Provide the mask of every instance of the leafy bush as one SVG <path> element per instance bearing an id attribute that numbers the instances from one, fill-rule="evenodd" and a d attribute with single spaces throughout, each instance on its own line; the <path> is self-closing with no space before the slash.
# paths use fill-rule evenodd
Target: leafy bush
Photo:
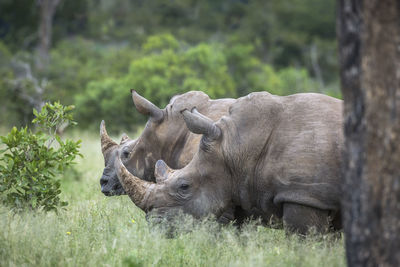
<path id="1" fill-rule="evenodd" d="M 192 90 L 199 90 L 203 91 L 213 98 L 232 96 L 236 95 L 234 83 L 229 73 L 225 56 L 223 52 L 223 47 L 217 45 L 201 44 L 187 48 L 178 48 L 178 41 L 170 35 L 157 35 L 149 38 L 143 45 L 142 56 L 132 60 L 127 74 L 121 77 L 115 77 L 100 78 L 89 82 L 84 93 L 77 95 L 75 100 L 77 107 L 79 121 L 88 124 L 92 123 L 94 118 L 100 118 L 114 123 L 107 125 L 111 131 L 118 129 L 122 125 L 128 127 L 143 121 L 143 117 L 134 112 L 133 104 L 130 95 L 130 88 L 134 89 L 160 107 L 164 107 L 169 101 L 172 96 Z M 96 121 L 97 127 L 101 121 Z"/>
<path id="2" fill-rule="evenodd" d="M 255 56 L 254 51 L 254 46 L 251 44 L 238 44 L 232 43 L 231 45 L 226 47 L 224 50 L 225 55 L 226 55 L 229 72 L 233 79 L 234 80 L 237 93 L 237 96 L 243 96 L 255 90 L 261 90 L 264 88 L 264 84 L 259 83 L 258 77 L 263 65 L 261 61 Z"/>
<path id="3" fill-rule="evenodd" d="M 85 124 L 89 126 L 98 127 L 102 118 L 107 122 L 113 122 L 107 124 L 107 129 L 114 132 L 121 128 L 120 126 L 124 124 L 125 128 L 132 128 L 133 124 L 144 123 L 145 119 L 135 111 L 130 93 L 131 85 L 125 82 L 124 79 L 108 78 L 90 82 L 84 94 L 76 95 L 77 117 L 81 124 Z"/>
<path id="4" fill-rule="evenodd" d="M 213 98 L 231 96 L 235 96 L 235 92 L 234 83 L 228 71 L 226 57 L 223 51 L 223 46 L 216 44 L 209 44 L 201 43 L 197 45 L 188 47 L 183 44 L 178 50 L 178 42 L 172 35 L 162 35 L 150 36 L 143 45 L 142 57 L 132 60 L 128 75 L 123 83 L 128 84 L 158 105 L 165 106 L 173 95 L 183 93 L 192 90 L 199 90 L 203 91 Z"/>
<path id="5" fill-rule="evenodd" d="M 56 102 L 55 104 L 46 103 L 40 112 L 34 111 L 35 118 L 32 122 L 37 125 L 39 130 L 35 133 L 26 127 L 18 130 L 15 126 L 8 135 L 0 137 L 1 143 L 5 144 L 5 149 L 0 150 L 0 188 L 0 199 L 3 203 L 12 207 L 17 210 L 27 208 L 32 209 L 57 210 L 58 207 L 67 205 L 67 202 L 61 201 L 59 197 L 60 192 L 60 181 L 56 178 L 57 174 L 61 174 L 66 167 L 73 163 L 76 156 L 79 155 L 80 141 L 75 142 L 68 139 L 64 141 L 57 135 L 57 130 L 66 123 L 75 125 L 72 115 L 73 106 L 69 106 L 65 107 Z"/>
<path id="6" fill-rule="evenodd" d="M 57 46 L 51 53 L 51 67 L 47 70 L 46 77 L 49 81 L 48 99 L 56 101 L 62 98 L 64 104 L 72 104 L 74 100 L 74 96 L 80 94 L 87 86 L 89 82 L 104 79 L 104 78 L 125 76 L 129 69 L 130 63 L 135 55 L 135 50 L 129 47 L 121 46 L 116 47 L 103 45 L 81 38 L 74 38 L 74 39 L 62 41 Z"/>
<path id="7" fill-rule="evenodd" d="M 142 49 L 145 53 L 158 51 L 167 49 L 171 49 L 174 50 L 179 48 L 179 43 L 177 39 L 175 39 L 173 35 L 169 34 L 161 34 L 159 35 L 154 35 L 149 37 L 144 44 L 143 43 Z"/>
<path id="8" fill-rule="evenodd" d="M 306 69 L 297 69 L 292 67 L 284 68 L 278 71 L 274 70 L 270 65 L 264 65 L 261 72 L 257 74 L 255 83 L 258 88 L 269 92 L 273 94 L 280 95 L 287 95 L 296 93 L 307 92 L 318 92 L 320 89 L 318 83 L 311 79 Z"/>

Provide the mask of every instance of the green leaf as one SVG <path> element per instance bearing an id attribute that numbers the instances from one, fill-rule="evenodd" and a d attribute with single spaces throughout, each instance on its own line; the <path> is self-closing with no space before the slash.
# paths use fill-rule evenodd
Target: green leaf
<path id="1" fill-rule="evenodd" d="M 33 208 L 36 208 L 37 204 L 37 198 L 35 195 L 31 200 L 31 204 Z"/>

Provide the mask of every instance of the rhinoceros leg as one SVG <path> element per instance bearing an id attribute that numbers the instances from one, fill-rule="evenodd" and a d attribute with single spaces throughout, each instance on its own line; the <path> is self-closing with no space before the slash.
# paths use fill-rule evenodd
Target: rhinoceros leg
<path id="1" fill-rule="evenodd" d="M 329 211 L 292 203 L 284 203 L 283 208 L 283 220 L 284 226 L 287 231 L 292 233 L 296 233 L 301 235 L 305 235 L 310 232 L 315 231 L 318 233 L 325 233 L 330 229 L 330 224 Z"/>

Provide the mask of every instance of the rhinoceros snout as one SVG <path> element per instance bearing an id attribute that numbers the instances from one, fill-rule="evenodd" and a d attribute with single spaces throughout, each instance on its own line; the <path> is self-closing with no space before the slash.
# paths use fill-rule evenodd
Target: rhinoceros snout
<path id="1" fill-rule="evenodd" d="M 111 195 L 111 191 L 108 185 L 109 179 L 108 179 L 104 177 L 103 177 L 100 179 L 101 191 L 104 195 L 109 196 Z"/>
<path id="2" fill-rule="evenodd" d="M 100 179 L 101 191 L 105 196 L 115 196 L 122 195 L 126 194 L 122 186 L 118 181 L 119 180 L 116 181 L 112 178 L 104 177 L 104 176 Z"/>

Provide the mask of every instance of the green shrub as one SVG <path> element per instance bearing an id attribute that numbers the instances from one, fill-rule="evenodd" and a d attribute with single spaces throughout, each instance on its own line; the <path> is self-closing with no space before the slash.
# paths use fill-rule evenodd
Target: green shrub
<path id="1" fill-rule="evenodd" d="M 229 73 L 234 81 L 237 93 L 237 96 L 243 96 L 255 90 L 259 91 L 264 88 L 264 84 L 258 84 L 258 78 L 259 74 L 262 70 L 263 63 L 255 56 L 254 51 L 254 46 L 251 44 L 238 44 L 234 43 L 225 48 L 224 52 L 227 58 Z"/>
<path id="2" fill-rule="evenodd" d="M 156 52 L 161 50 L 170 49 L 174 50 L 179 48 L 179 43 L 178 41 L 173 35 L 169 34 L 159 34 L 161 35 L 156 35 L 150 36 L 142 46 L 142 50 L 146 53 L 152 52 Z"/>
<path id="3" fill-rule="evenodd" d="M 143 45 L 147 49 L 145 55 L 132 61 L 129 72 L 124 83 L 135 89 L 161 107 L 165 106 L 173 95 L 184 93 L 191 90 L 198 90 L 203 91 L 213 98 L 235 96 L 235 85 L 228 71 L 227 62 L 222 46 L 217 44 L 207 44 L 203 43 L 190 47 L 177 49 L 177 47 L 172 36 L 166 35 L 148 37 L 148 41 Z M 157 47 L 156 51 L 149 49 L 149 47 Z"/>
<path id="4" fill-rule="evenodd" d="M 137 124 L 145 122 L 145 118 L 135 111 L 130 92 L 131 85 L 125 82 L 125 79 L 107 78 L 106 79 L 90 82 L 84 93 L 76 96 L 75 100 L 77 108 L 77 118 L 80 123 L 83 124 L 94 127 L 98 127 L 103 118 L 107 123 L 107 129 L 112 132 L 116 132 L 121 129 L 121 125 L 124 125 L 125 129 Z"/>
<path id="5" fill-rule="evenodd" d="M 280 95 L 287 95 L 304 92 L 320 92 L 319 84 L 310 77 L 306 69 L 302 68 L 299 69 L 291 67 L 281 69 L 281 70 L 276 71 L 269 65 L 264 64 L 260 72 L 254 75 L 254 83 L 256 87 L 254 89 L 267 91 L 273 94 Z"/>
<path id="6" fill-rule="evenodd" d="M 178 41 L 170 35 L 151 36 L 143 46 L 142 56 L 132 60 L 130 65 L 129 72 L 121 77 L 111 75 L 107 78 L 101 77 L 88 83 L 84 93 L 75 96 L 78 120 L 85 125 L 93 124 L 93 118 L 99 118 L 94 125 L 99 126 L 100 119 L 112 122 L 107 125 L 113 133 L 122 126 L 130 128 L 144 122 L 144 118 L 135 111 L 130 95 L 130 89 L 134 89 L 160 107 L 165 107 L 173 95 L 184 93 L 191 90 L 200 90 L 208 94 L 211 98 L 232 97 L 236 95 L 234 82 L 228 72 L 226 58 L 223 52 L 223 47 L 219 45 L 200 44 L 189 48 L 178 48 Z"/>
<path id="7" fill-rule="evenodd" d="M 62 41 L 51 52 L 51 65 L 46 74 L 46 78 L 50 81 L 48 85 L 49 89 L 46 96 L 50 101 L 62 100 L 64 104 L 70 104 L 74 103 L 74 96 L 80 94 L 87 86 L 92 81 L 102 80 L 106 78 L 125 76 L 129 69 L 130 62 L 135 57 L 135 52 L 132 48 L 123 46 L 119 47 L 102 45 L 82 38 L 74 38 L 74 39 Z"/>
<path id="8" fill-rule="evenodd" d="M 58 207 L 67 205 L 67 202 L 61 201 L 59 197 L 60 192 L 60 181 L 55 177 L 62 173 L 64 169 L 72 164 L 76 156 L 79 155 L 80 141 L 75 142 L 68 139 L 64 141 L 56 134 L 59 127 L 66 123 L 75 125 L 72 115 L 73 106 L 69 106 L 65 107 L 56 102 L 55 104 L 46 103 L 40 112 L 34 111 L 35 118 L 32 122 L 37 125 L 38 131 L 34 133 L 26 127 L 18 130 L 15 126 L 8 135 L 0 137 L 1 143 L 5 144 L 5 149 L 0 150 L 0 188 L 0 200 L 5 204 L 10 206 L 16 210 L 20 210 L 26 208 L 32 209 L 57 210 Z"/>

